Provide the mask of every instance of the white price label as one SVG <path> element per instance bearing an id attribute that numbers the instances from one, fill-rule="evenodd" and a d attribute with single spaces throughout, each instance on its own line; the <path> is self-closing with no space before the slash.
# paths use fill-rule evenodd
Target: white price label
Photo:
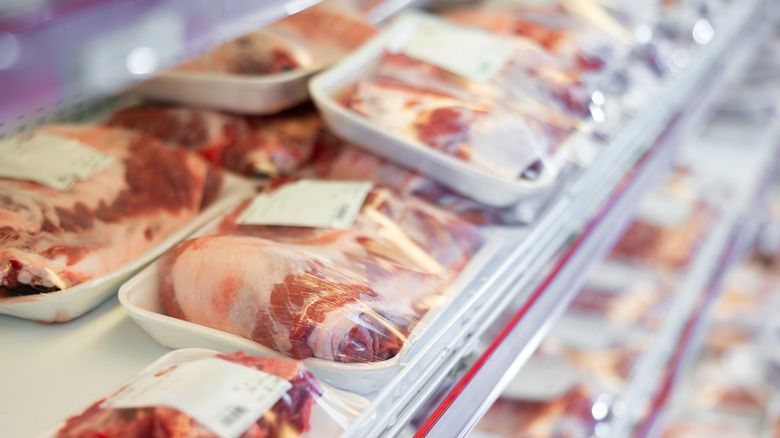
<path id="1" fill-rule="evenodd" d="M 18 137 L 0 141 L 0 175 L 8 178 L 32 180 L 58 190 L 65 191 L 77 180 L 86 180 L 96 173 L 106 169 L 115 162 L 115 158 L 85 145 L 74 139 L 43 133 L 36 133 L 29 137 Z"/>
<path id="2" fill-rule="evenodd" d="M 245 224 L 279 225 L 341 229 L 351 228 L 373 184 L 369 182 L 302 180 L 281 187 L 270 194 L 261 194 L 255 197 L 250 205 L 238 218 L 238 223 Z"/>
<path id="3" fill-rule="evenodd" d="M 445 23 L 425 23 L 420 23 L 411 39 L 401 48 L 402 52 L 409 56 L 438 66 L 451 72 L 477 82 L 487 82 L 497 74 L 505 65 L 514 51 L 514 45 L 508 40 L 500 37 L 494 36 L 482 31 L 460 27 Z"/>
<path id="4" fill-rule="evenodd" d="M 292 386 L 287 380 L 257 370 L 213 357 L 175 366 L 169 370 L 143 375 L 130 385 L 108 399 L 100 406 L 104 408 L 139 408 L 165 405 L 174 408 L 188 415 L 223 438 L 237 438 L 267 412 Z"/>

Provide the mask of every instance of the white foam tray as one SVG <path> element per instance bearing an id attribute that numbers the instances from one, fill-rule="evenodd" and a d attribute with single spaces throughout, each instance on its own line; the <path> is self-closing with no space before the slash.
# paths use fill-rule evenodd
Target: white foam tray
<path id="1" fill-rule="evenodd" d="M 455 280 L 444 292 L 442 296 L 417 324 L 407 338 L 407 342 L 396 356 L 385 361 L 370 363 L 342 363 L 314 358 L 304 359 L 303 363 L 321 380 L 335 387 L 361 394 L 366 394 L 379 390 L 385 383 L 399 372 L 411 347 L 426 340 L 426 328 L 438 321 L 445 320 L 454 313 L 468 296 L 465 286 L 480 270 L 495 253 L 500 243 L 497 235 L 490 230 L 485 233 L 485 240 L 482 246 Z M 241 350 L 254 354 L 275 357 L 287 357 L 279 352 L 246 338 L 172 317 L 165 314 L 159 299 L 159 263 L 154 263 L 123 285 L 119 292 L 119 300 L 129 315 L 160 344 L 173 348 L 199 347 L 212 349 L 226 353 Z M 219 217 L 192 237 L 213 234 L 219 222 Z"/>
<path id="2" fill-rule="evenodd" d="M 567 162 L 571 147 L 559 146 L 559 152 L 548 161 L 538 179 L 532 181 L 502 177 L 468 162 L 429 147 L 419 142 L 412 142 L 390 131 L 378 127 L 361 115 L 346 108 L 337 101 L 338 94 L 357 81 L 373 68 L 387 47 L 400 47 L 413 36 L 420 23 L 441 21 L 419 13 L 409 12 L 404 14 L 368 42 L 346 57 L 333 67 L 315 76 L 309 84 L 310 94 L 329 128 L 338 135 L 380 156 L 421 173 L 466 196 L 491 206 L 503 207 L 516 204 L 522 200 L 538 196 L 556 180 L 559 169 Z M 575 135 L 570 143 L 581 140 Z"/>
<path id="3" fill-rule="evenodd" d="M 301 435 L 301 438 L 328 437 L 334 437 L 339 435 L 345 425 L 358 415 L 360 410 L 364 409 L 368 404 L 367 400 L 359 396 L 334 389 L 323 384 L 323 393 L 320 399 L 323 403 L 315 402 L 312 406 L 311 416 L 309 420 L 311 427 L 309 431 Z M 110 395 L 116 392 L 121 388 L 132 384 L 143 376 L 150 374 L 169 367 L 215 356 L 220 352 L 211 350 L 198 348 L 189 348 L 172 351 L 164 355 L 106 395 Z M 64 426 L 64 421 L 41 435 L 41 438 L 53 438 L 57 436 L 57 432 Z M 73 416 L 81 413 L 82 411 L 74 412 Z"/>
<path id="4" fill-rule="evenodd" d="M 277 74 L 265 75 L 246 75 L 223 73 L 192 72 L 169 70 L 139 84 L 130 93 L 152 99 L 243 114 L 261 115 L 279 113 L 309 99 L 308 80 L 326 65 L 319 65 L 315 67 L 303 68 Z M 298 59 L 305 63 L 312 62 L 311 56 L 292 42 L 288 42 Z M 282 40 L 288 40 L 272 34 L 272 37 Z"/>
<path id="5" fill-rule="evenodd" d="M 48 293 L 7 298 L 0 298 L 0 313 L 43 322 L 63 322 L 71 320 L 98 306 L 102 302 L 117 291 L 120 285 L 170 248 L 223 212 L 249 196 L 253 192 L 254 183 L 237 176 L 225 174 L 224 184 L 216 200 L 185 226 L 129 263 L 110 273 L 70 288 L 60 291 Z M 117 250 L 121 250 L 121 243 L 117 243 Z"/>

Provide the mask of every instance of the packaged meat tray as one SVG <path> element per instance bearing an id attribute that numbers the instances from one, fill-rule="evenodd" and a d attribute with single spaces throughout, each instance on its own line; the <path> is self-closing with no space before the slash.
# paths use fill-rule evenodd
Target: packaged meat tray
<path id="1" fill-rule="evenodd" d="M 272 114 L 292 107 L 308 99 L 307 84 L 312 75 L 356 48 L 375 33 L 374 27 L 345 1 L 325 1 L 263 28 L 226 43 L 204 56 L 145 81 L 134 89 L 132 93 L 153 99 L 246 114 Z"/>
<path id="2" fill-rule="evenodd" d="M 487 438 L 548 438 L 552 437 L 587 438 L 595 435 L 595 429 L 600 422 L 591 414 L 594 404 L 593 396 L 586 387 L 577 387 L 562 397 L 547 401 L 537 401 L 500 398 L 496 400 L 485 415 L 475 427 L 476 433 L 469 436 Z"/>
<path id="3" fill-rule="evenodd" d="M 399 198 L 391 190 L 366 183 L 303 180 L 289 183 L 273 182 L 273 188 L 229 212 L 168 253 L 120 289 L 120 301 L 130 315 L 161 344 L 173 347 L 206 347 L 223 351 L 241 349 L 259 354 L 302 359 L 319 378 L 335 386 L 359 393 L 373 392 L 397 372 L 401 359 L 412 343 L 421 342 L 426 334 L 425 328 L 437 318 L 446 318 L 467 295 L 460 293 L 497 246 L 489 234 L 443 210 L 414 198 Z M 247 215 L 254 215 L 262 203 L 307 203 L 301 210 L 306 221 L 311 219 L 315 199 L 300 196 L 310 190 L 356 190 L 361 187 L 366 198 L 349 206 L 336 202 L 339 218 L 346 207 L 356 213 L 354 224 L 341 229 L 245 224 Z"/>
<path id="4" fill-rule="evenodd" d="M 699 194 L 686 169 L 678 169 L 660 188 L 651 192 L 641 201 L 634 220 L 610 252 L 608 259 L 614 261 L 621 261 L 642 266 L 663 272 L 680 272 L 688 266 L 703 238 L 713 223 L 718 210 L 706 199 Z"/>
<path id="5" fill-rule="evenodd" d="M 26 136 L 2 141 L 0 214 L 0 273 L 0 313 L 45 322 L 68 321 L 95 307 L 118 289 L 120 284 L 170 247 L 246 196 L 253 189 L 250 183 L 222 174 L 194 155 L 167 147 L 151 138 L 120 129 L 94 126 L 50 125 Z"/>
<path id="6" fill-rule="evenodd" d="M 539 353 L 560 357 L 583 371 L 590 381 L 597 382 L 600 387 L 612 394 L 621 393 L 637 361 L 649 344 L 653 333 L 639 327 L 623 327 L 612 324 L 610 321 L 587 315 L 567 313 L 554 325 L 548 336 L 539 348 Z"/>
<path id="7" fill-rule="evenodd" d="M 591 93 L 598 90 L 608 78 L 605 74 L 621 67 L 635 44 L 631 29 L 616 19 L 605 5 L 594 2 L 550 2 L 546 5 L 515 3 L 491 3 L 458 8 L 443 14 L 447 19 L 458 23 L 531 43 L 548 53 L 559 70 L 557 75 L 549 75 L 537 66 L 532 67 L 534 77 L 547 82 L 552 96 L 559 99 L 570 109 L 585 113 L 591 104 Z M 572 88 L 576 85 L 583 88 L 579 93 Z M 561 79 L 568 76 L 568 82 Z M 633 3 L 630 8 L 637 9 Z"/>
<path id="8" fill-rule="evenodd" d="M 240 351 L 229 354 L 203 349 L 182 349 L 166 354 L 105 398 L 96 402 L 81 413 L 70 418 L 48 436 L 53 438 L 88 437 L 200 437 L 229 438 L 292 437 L 334 437 L 339 435 L 367 404 L 363 398 L 336 390 L 322 384 L 298 362 L 286 359 L 252 356 Z"/>
<path id="9" fill-rule="evenodd" d="M 393 24 L 331 69 L 318 75 L 309 83 L 312 97 L 332 131 L 341 137 L 372 152 L 431 178 L 472 199 L 491 206 L 505 207 L 540 194 L 553 183 L 575 145 L 595 141 L 589 133 L 591 129 L 581 121 L 520 90 L 509 94 L 504 91 L 516 69 L 513 60 L 523 60 L 523 56 L 514 57 L 518 50 L 510 40 L 460 26 L 426 15 L 407 13 L 395 20 Z M 470 46 L 468 54 L 451 41 L 449 51 L 439 51 L 440 42 L 454 40 L 477 41 Z M 445 52 L 461 53 L 459 56 L 444 56 Z M 420 61 L 432 55 L 436 61 Z"/>
<path id="10" fill-rule="evenodd" d="M 653 330 L 659 329 L 670 307 L 675 291 L 674 286 L 650 271 L 624 264 L 604 262 L 595 268 L 588 277 L 584 286 L 577 294 L 567 310 L 571 313 L 591 315 L 606 319 L 618 326 L 638 326 Z"/>

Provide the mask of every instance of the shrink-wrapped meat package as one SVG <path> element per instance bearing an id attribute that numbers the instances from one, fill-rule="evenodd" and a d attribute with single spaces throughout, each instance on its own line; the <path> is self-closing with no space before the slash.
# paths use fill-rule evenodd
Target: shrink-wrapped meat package
<path id="1" fill-rule="evenodd" d="M 173 317 L 250 339 L 264 346 L 297 359 L 315 358 L 339 362 L 375 362 L 394 357 L 403 347 L 410 332 L 464 267 L 481 244 L 482 238 L 478 228 L 439 208 L 413 197 L 400 198 L 390 189 L 375 186 L 367 194 L 352 225 L 343 229 L 251 224 L 244 221 L 245 215 L 254 208 L 254 201 L 249 200 L 222 218 L 212 235 L 189 240 L 172 249 L 157 263 L 159 298 L 164 312 Z M 272 196 L 285 190 L 297 190 L 312 181 L 274 182 L 261 196 Z M 319 212 L 306 212 L 315 217 Z"/>
<path id="2" fill-rule="evenodd" d="M 89 126 L 52 125 L 30 134 L 36 146 L 56 148 L 55 143 L 78 144 L 80 148 L 105 155 L 112 163 L 87 177 L 75 179 L 66 187 L 56 188 L 29 180 L 0 176 L 0 295 L 10 296 L 64 290 L 111 272 L 133 260 L 187 224 L 215 199 L 222 182 L 220 174 L 199 158 L 184 151 L 169 148 L 152 138 L 121 129 Z M 26 143 L 13 144 L 14 140 L 8 140 L 23 153 L 32 153 L 34 145 Z M 47 162 L 34 162 L 26 165 L 45 167 Z M 67 163 L 56 163 L 53 168 L 72 166 Z M 15 166 L 24 171 L 24 163 L 8 163 Z M 70 151 L 65 159 L 76 159 Z"/>
<path id="3" fill-rule="evenodd" d="M 240 351 L 228 355 L 202 349 L 185 349 L 168 353 L 107 397 L 96 402 L 82 413 L 67 420 L 54 436 L 58 438 L 95 437 L 139 437 L 172 438 L 176 437 L 207 438 L 225 437 L 248 438 L 314 436 L 337 436 L 362 406 L 362 399 L 335 391 L 323 385 L 298 362 L 286 359 L 251 356 Z"/>
<path id="4" fill-rule="evenodd" d="M 281 20 L 216 47 L 213 51 L 160 74 L 140 84 L 133 89 L 133 93 L 159 101 L 174 102 L 205 108 L 229 111 L 242 114 L 263 115 L 274 114 L 293 107 L 308 99 L 307 83 L 313 74 L 343 57 L 375 34 L 375 28 L 359 10 L 347 1 L 329 0 L 300 11 Z"/>

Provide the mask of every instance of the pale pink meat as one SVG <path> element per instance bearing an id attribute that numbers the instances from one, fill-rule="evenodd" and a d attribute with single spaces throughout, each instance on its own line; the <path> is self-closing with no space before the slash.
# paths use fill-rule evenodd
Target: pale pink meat
<path id="1" fill-rule="evenodd" d="M 215 194 L 221 183 L 219 175 L 211 172 L 209 166 L 197 157 L 180 150 L 171 149 L 148 137 L 120 129 L 101 127 L 56 125 L 42 128 L 45 133 L 74 139 L 117 158 L 115 164 L 84 181 L 78 181 L 67 191 L 60 191 L 29 181 L 0 178 L 0 293 L 61 290 L 110 272 L 135 258 L 157 244 L 192 219 Z"/>
<path id="2" fill-rule="evenodd" d="M 476 227 L 420 200 L 399 199 L 391 190 L 376 188 L 369 194 L 352 230 L 336 230 L 236 224 L 235 219 L 246 206 L 241 206 L 224 220 L 220 227 L 221 236 L 199 238 L 185 242 L 167 253 L 161 261 L 161 302 L 169 315 L 248 338 L 298 359 L 310 357 L 346 362 L 371 362 L 387 359 L 398 353 L 410 331 L 464 266 L 482 242 Z"/>

